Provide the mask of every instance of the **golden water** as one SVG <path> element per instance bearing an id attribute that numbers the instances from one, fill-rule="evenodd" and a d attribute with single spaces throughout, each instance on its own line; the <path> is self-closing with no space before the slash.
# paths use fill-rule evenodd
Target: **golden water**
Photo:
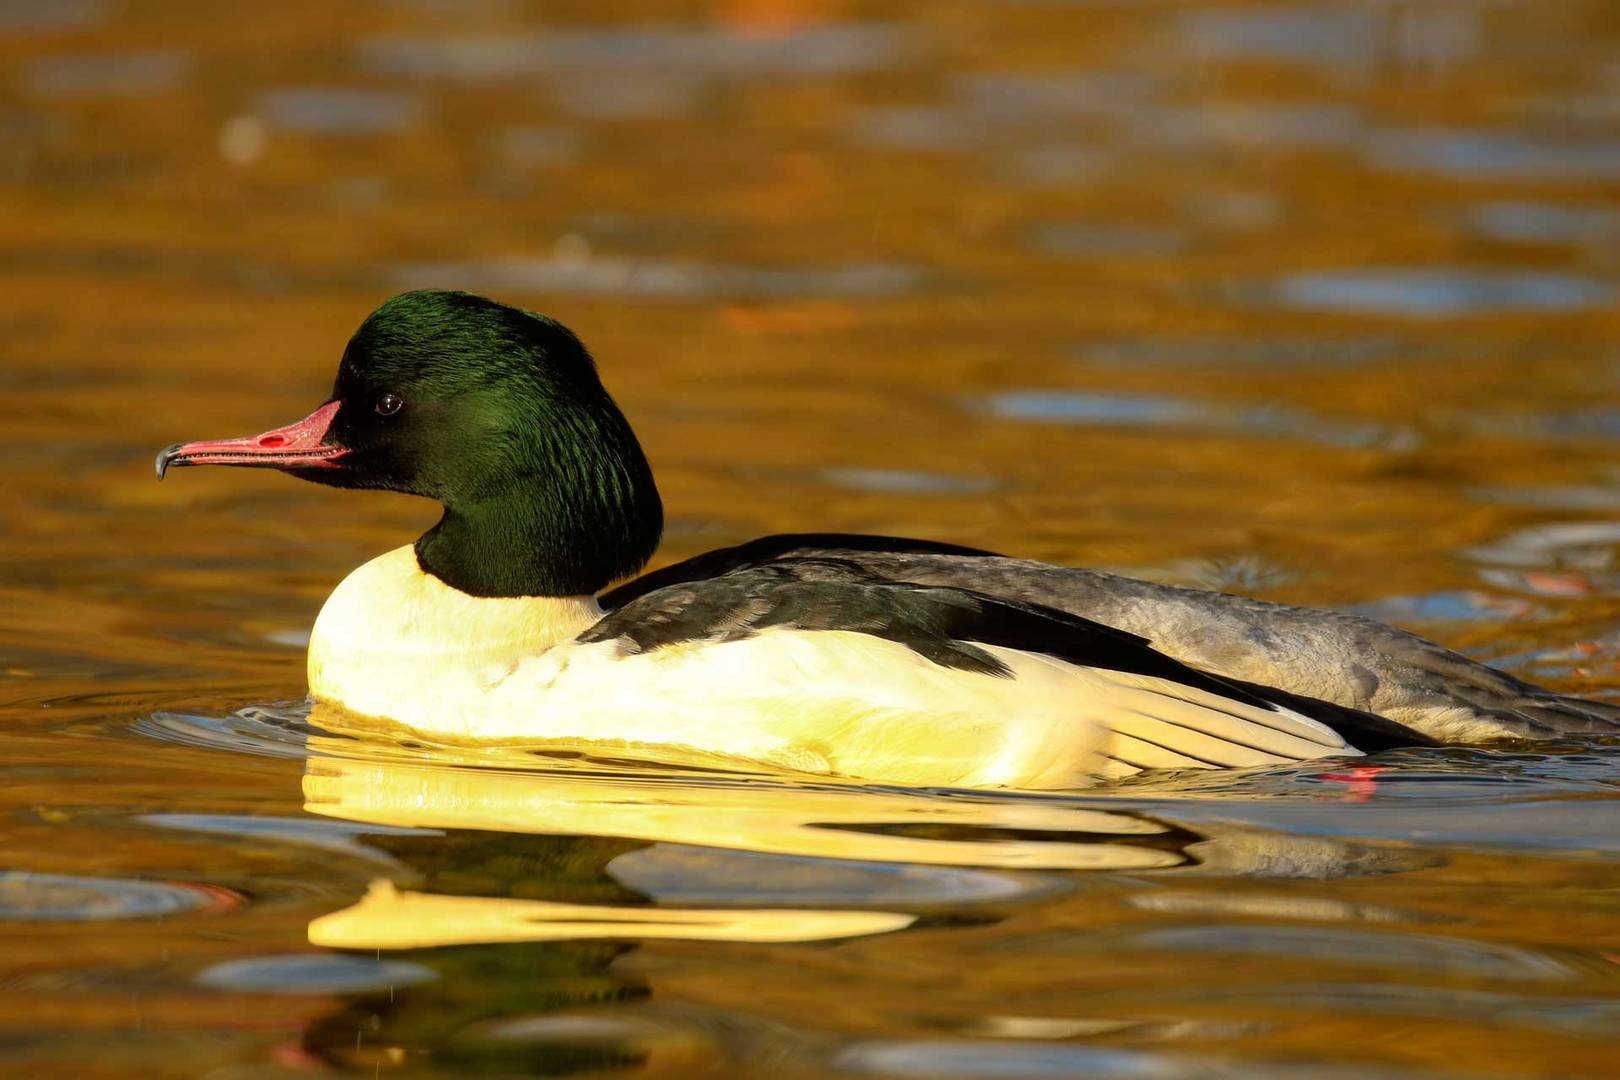
<path id="1" fill-rule="evenodd" d="M 706 4 L 382 1 L 229 6 L 0 0 L 0 866 L 0 1048 L 7 1075 L 268 1077 L 335 1073 L 857 1076 L 1559 1076 L 1620 1074 L 1620 743 L 1406 753 L 1371 764 L 1177 779 L 1051 798 L 877 789 L 594 758 L 587 749 L 482 756 L 343 739 L 304 726 L 301 696 L 302 633 L 345 571 L 432 522 L 433 507 L 221 469 L 151 481 L 151 453 L 171 440 L 251 433 L 295 418 L 322 399 L 346 334 L 386 294 L 420 284 L 468 287 L 553 313 L 583 334 L 650 451 L 672 514 L 668 559 L 770 531 L 828 529 L 917 535 L 1378 615 L 1560 688 L 1600 694 L 1620 685 L 1620 385 L 1620 9 L 1602 0 L 1254 3 L 722 1 Z"/>

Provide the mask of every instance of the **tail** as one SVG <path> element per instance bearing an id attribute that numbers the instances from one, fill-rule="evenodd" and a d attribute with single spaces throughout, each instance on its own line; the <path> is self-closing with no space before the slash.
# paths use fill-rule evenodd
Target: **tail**
<path id="1" fill-rule="evenodd" d="M 1546 736 L 1560 733 L 1577 734 L 1620 734 L 1620 703 L 1562 695 L 1536 688 L 1538 692 L 1521 695 L 1491 710 L 1509 724 L 1516 723 L 1525 727 L 1527 736 Z"/>
<path id="2" fill-rule="evenodd" d="M 1495 737 L 1542 739 L 1568 734 L 1620 734 L 1620 702 L 1563 695 L 1483 664 L 1404 631 L 1369 623 L 1369 646 L 1384 655 L 1388 669 L 1398 676 L 1387 680 L 1371 705 L 1375 711 L 1427 732 L 1444 743 L 1472 742 Z"/>

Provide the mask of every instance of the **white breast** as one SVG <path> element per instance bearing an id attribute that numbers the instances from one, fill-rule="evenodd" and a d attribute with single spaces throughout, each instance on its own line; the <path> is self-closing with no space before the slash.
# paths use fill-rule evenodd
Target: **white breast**
<path id="1" fill-rule="evenodd" d="M 454 589 L 421 569 L 412 546 L 404 546 L 373 559 L 351 573 L 328 598 L 312 629 L 307 661 L 311 697 L 362 716 L 403 722 L 434 702 L 474 702 L 522 663 L 571 638 L 602 617 L 594 597 L 536 598 L 479 598 Z"/>

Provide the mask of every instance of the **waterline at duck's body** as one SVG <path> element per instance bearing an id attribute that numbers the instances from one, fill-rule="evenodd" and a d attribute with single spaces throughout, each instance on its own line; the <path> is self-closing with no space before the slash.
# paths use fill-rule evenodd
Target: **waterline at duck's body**
<path id="1" fill-rule="evenodd" d="M 1210 737 L 1182 730 L 1169 742 L 1185 751 L 1221 741 L 1220 714 L 1201 707 L 1189 687 L 1155 687 L 1156 680 L 1087 668 L 1012 649 L 988 647 L 1012 675 L 999 677 L 943 667 L 894 642 L 854 632 L 771 629 L 736 640 L 700 641 L 636 653 L 619 641 L 575 641 L 602 613 L 592 597 L 476 598 L 460 592 L 422 571 L 411 547 L 403 547 L 373 560 L 351 574 L 329 598 L 314 626 L 309 651 L 309 686 L 316 701 L 356 716 L 387 721 L 445 741 L 558 741 L 692 749 L 782 768 L 902 783 L 977 786 L 1068 787 L 1127 772 L 1113 756 L 1126 741 L 1134 760 L 1146 755 L 1150 764 L 1197 767 L 1205 762 L 1122 733 L 1119 718 L 1129 713 L 1140 737 L 1156 721 L 1139 713 L 1142 703 L 1216 722 Z M 1352 751 L 1327 728 L 1294 717 L 1298 731 L 1266 733 L 1232 764 L 1259 764 Z"/>

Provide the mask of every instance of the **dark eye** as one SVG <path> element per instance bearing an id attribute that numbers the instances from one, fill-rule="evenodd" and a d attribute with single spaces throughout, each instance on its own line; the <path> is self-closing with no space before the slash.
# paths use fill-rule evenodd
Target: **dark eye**
<path id="1" fill-rule="evenodd" d="M 401 398 L 391 393 L 385 393 L 378 398 L 375 405 L 375 411 L 381 416 L 391 416 L 400 411 L 404 404 Z"/>

